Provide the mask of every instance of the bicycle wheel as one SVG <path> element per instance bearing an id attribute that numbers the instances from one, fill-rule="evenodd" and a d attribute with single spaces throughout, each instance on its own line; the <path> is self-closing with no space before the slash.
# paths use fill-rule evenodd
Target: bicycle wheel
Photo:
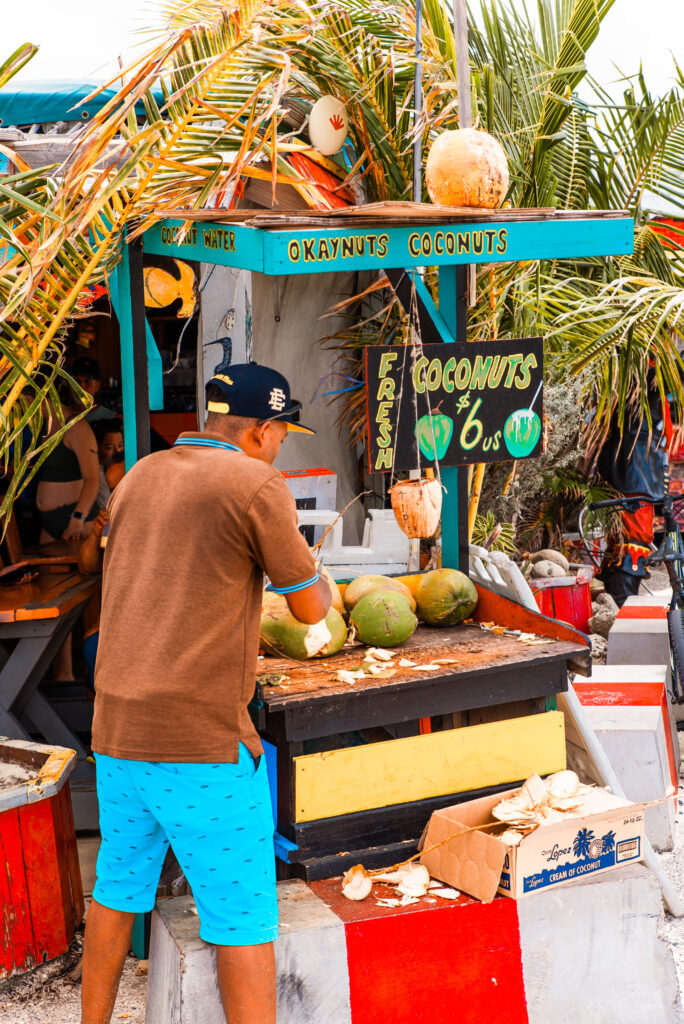
<path id="1" fill-rule="evenodd" d="M 684 704 L 684 610 L 678 608 L 668 611 L 667 618 L 671 655 L 672 683 L 673 697 L 678 704 Z"/>

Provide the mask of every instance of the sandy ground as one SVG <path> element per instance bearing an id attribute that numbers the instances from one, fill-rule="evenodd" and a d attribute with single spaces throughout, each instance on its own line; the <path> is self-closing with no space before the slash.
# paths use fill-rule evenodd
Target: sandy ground
<path id="1" fill-rule="evenodd" d="M 13 788 L 15 786 L 23 784 L 36 777 L 36 771 L 28 769 L 21 765 L 8 762 L 0 762 L 0 790 Z"/>
<path id="2" fill-rule="evenodd" d="M 69 951 L 63 956 L 25 975 L 17 977 L 0 985 L 0 1023 L 5 1024 L 80 1024 L 80 983 L 70 983 L 67 977 L 80 959 L 82 948 L 82 930 L 75 938 Z M 112 1020 L 113 1024 L 124 1021 L 128 1024 L 144 1024 L 147 980 L 146 975 L 137 975 L 138 960 L 131 955 L 127 959 Z"/>

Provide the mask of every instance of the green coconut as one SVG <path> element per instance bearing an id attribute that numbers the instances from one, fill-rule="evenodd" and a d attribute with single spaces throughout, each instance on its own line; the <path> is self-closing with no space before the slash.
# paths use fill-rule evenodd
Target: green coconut
<path id="1" fill-rule="evenodd" d="M 277 656 L 282 655 L 299 660 L 307 660 L 310 656 L 307 652 L 305 641 L 311 627 L 298 621 L 290 612 L 286 601 L 278 595 L 271 595 L 263 602 L 260 630 L 260 645 L 267 653 Z M 335 609 L 331 607 L 324 620 L 331 634 L 331 640 L 315 657 L 321 658 L 337 653 L 343 646 L 347 639 L 348 631 L 342 615 Z M 273 601 L 274 596 L 281 600 Z"/>
<path id="2" fill-rule="evenodd" d="M 454 626 L 469 618 L 478 603 L 478 592 L 471 580 L 463 573 L 454 569 L 444 568 L 427 572 L 420 580 L 416 588 L 416 599 L 420 618 L 428 625 L 438 627 Z"/>
<path id="3" fill-rule="evenodd" d="M 331 592 L 331 606 L 341 614 L 345 614 L 345 608 L 339 587 L 337 583 L 325 566 L 320 565 L 318 570 L 320 574 L 327 582 Z"/>
<path id="4" fill-rule="evenodd" d="M 360 600 L 368 595 L 379 591 L 388 592 L 395 592 L 403 596 L 409 601 L 412 611 L 416 611 L 416 603 L 408 587 L 398 580 L 386 576 L 369 574 L 359 577 L 351 582 L 347 587 L 344 596 L 344 601 L 347 611 L 351 611 Z"/>
<path id="5" fill-rule="evenodd" d="M 360 598 L 354 606 L 350 614 L 350 623 L 355 629 L 358 637 L 364 644 L 374 647 L 394 647 L 403 643 L 415 632 L 418 622 L 411 603 L 402 593 L 392 590 L 379 590 Z"/>

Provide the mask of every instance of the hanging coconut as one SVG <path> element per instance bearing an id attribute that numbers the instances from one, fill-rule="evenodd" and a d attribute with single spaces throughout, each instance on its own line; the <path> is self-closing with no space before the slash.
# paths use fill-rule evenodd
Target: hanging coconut
<path id="1" fill-rule="evenodd" d="M 342 101 L 331 95 L 324 95 L 318 99 L 311 109 L 308 128 L 309 136 L 312 146 L 325 156 L 331 156 L 338 152 L 344 144 L 348 130 L 348 118 L 345 105 Z"/>
<path id="2" fill-rule="evenodd" d="M 426 184 L 431 199 L 436 205 L 485 208 L 492 209 L 500 207 L 505 198 L 509 183 L 508 163 L 504 150 L 496 139 L 487 133 L 473 128 L 446 131 L 439 135 L 432 145 L 426 163 Z"/>
<path id="3" fill-rule="evenodd" d="M 404 480 L 393 485 L 391 492 L 391 504 L 398 524 L 403 532 L 411 539 L 429 538 L 433 536 L 439 524 L 442 506 L 442 490 L 439 480 L 422 478 L 417 480 Z"/>

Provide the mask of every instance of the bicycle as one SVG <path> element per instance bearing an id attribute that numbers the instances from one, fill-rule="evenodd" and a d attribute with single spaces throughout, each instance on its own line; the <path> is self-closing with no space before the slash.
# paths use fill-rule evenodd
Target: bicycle
<path id="1" fill-rule="evenodd" d="M 654 499 L 644 495 L 636 495 L 591 503 L 586 507 L 593 512 L 608 509 L 617 509 L 634 514 L 638 509 L 650 505 L 656 514 L 664 519 L 664 534 L 661 543 L 645 560 L 646 566 L 664 565 L 672 588 L 672 596 L 667 618 L 671 666 L 671 702 L 684 705 L 684 543 L 675 515 L 675 507 L 684 501 L 684 496 L 675 499 L 670 493 Z M 579 520 L 579 532 L 584 546 L 596 568 L 600 567 L 586 541 L 584 533 L 584 515 L 586 510 L 582 510 Z"/>

